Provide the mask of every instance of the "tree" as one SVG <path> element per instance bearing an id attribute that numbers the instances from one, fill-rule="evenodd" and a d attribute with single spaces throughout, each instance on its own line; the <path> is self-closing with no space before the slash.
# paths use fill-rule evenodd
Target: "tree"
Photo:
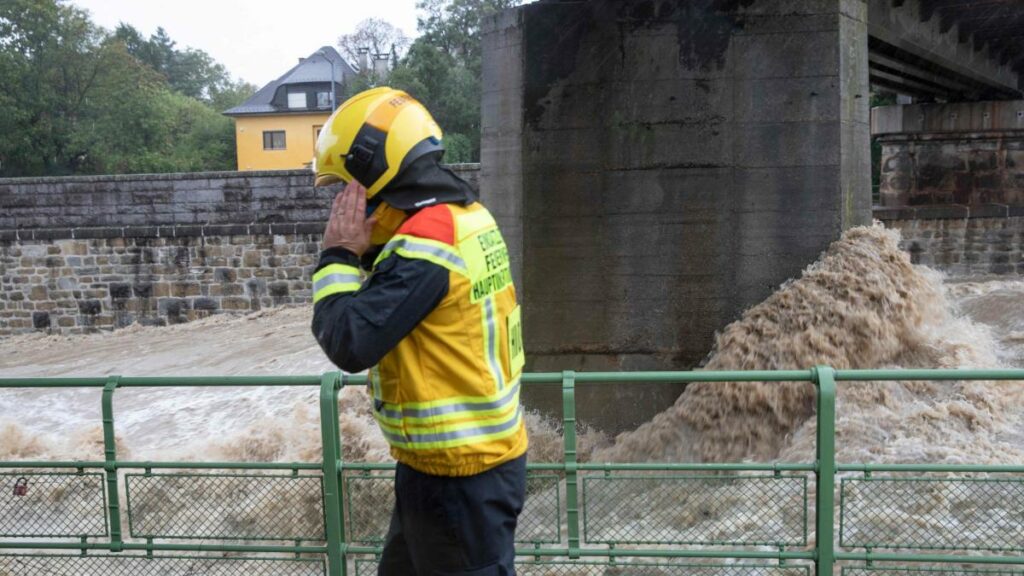
<path id="1" fill-rule="evenodd" d="M 85 12 L 61 0 L 6 0 L 0 3 L 0 81 L 5 87 L 0 96 L 0 176 L 16 176 L 224 169 L 234 169 L 234 130 L 232 122 L 219 112 L 240 102 L 256 91 L 252 85 L 232 81 L 222 66 L 200 50 L 179 50 L 162 29 L 146 40 L 131 26 L 121 25 L 111 34 L 92 23 Z"/>
<path id="2" fill-rule="evenodd" d="M 343 35 L 338 38 L 338 46 L 342 54 L 348 61 L 356 64 L 361 67 L 363 50 L 368 50 L 370 60 L 378 55 L 389 54 L 399 58 L 403 55 L 410 44 L 410 40 L 403 31 L 382 19 L 370 18 L 357 23 L 354 33 Z M 372 65 L 369 70 L 360 69 L 361 75 L 372 75 Z"/>
<path id="3" fill-rule="evenodd" d="M 55 1 L 9 0 L 0 4 L 0 73 L 0 82 L 6 87 L 0 102 L 0 126 L 5 136 L 0 141 L 0 173 L 16 175 L 24 174 L 66 173 L 71 171 L 67 135 L 71 127 L 76 124 L 89 104 L 88 95 L 105 72 L 106 55 L 102 45 L 103 31 L 93 25 L 84 11 Z"/>
<path id="4" fill-rule="evenodd" d="M 123 44 L 128 53 L 164 76 L 171 88 L 179 93 L 208 102 L 212 94 L 225 90 L 231 82 L 230 76 L 222 64 L 218 63 L 205 51 L 188 48 L 182 50 L 176 49 L 176 44 L 162 27 L 158 27 L 155 33 L 145 40 L 134 26 L 121 22 L 114 32 L 113 37 Z"/>

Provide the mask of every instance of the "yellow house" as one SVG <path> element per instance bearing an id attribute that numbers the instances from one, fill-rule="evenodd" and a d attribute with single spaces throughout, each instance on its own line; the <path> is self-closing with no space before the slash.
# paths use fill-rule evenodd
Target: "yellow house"
<path id="1" fill-rule="evenodd" d="M 310 165 L 319 131 L 333 109 L 340 105 L 340 98 L 347 81 L 356 74 L 355 69 L 341 57 L 333 47 L 325 46 L 305 58 L 300 59 L 298 64 L 283 75 L 262 88 L 242 104 L 223 113 L 235 119 L 237 161 L 238 171 L 304 168 Z"/>

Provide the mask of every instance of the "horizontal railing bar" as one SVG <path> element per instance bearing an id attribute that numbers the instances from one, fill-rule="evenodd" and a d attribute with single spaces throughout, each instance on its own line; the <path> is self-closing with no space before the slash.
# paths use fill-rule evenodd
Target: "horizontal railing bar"
<path id="1" fill-rule="evenodd" d="M 812 472 L 816 470 L 815 464 L 806 463 L 706 463 L 581 463 L 576 465 L 576 469 L 594 471 L 755 471 L 759 472 L 794 471 Z M 322 464 L 318 463 L 187 462 L 118 461 L 115 466 L 119 469 L 242 469 L 265 470 L 322 470 Z M 107 464 L 102 461 L 1 461 L 0 468 L 33 468 L 96 469 L 104 468 Z M 383 471 L 395 470 L 395 463 L 345 463 L 344 469 L 352 470 Z M 962 466 L 946 468 L 961 468 L 965 471 L 991 471 L 1024 472 L 1024 466 Z M 527 469 L 535 471 L 558 471 L 566 469 L 564 463 L 530 463 Z M 865 467 L 881 471 L 895 465 L 850 465 L 849 470 L 861 471 Z M 913 465 L 916 471 L 947 471 L 925 465 Z"/>
<path id="2" fill-rule="evenodd" d="M 575 383 L 611 383 L 644 382 L 652 383 L 663 382 L 721 382 L 744 381 L 767 381 L 778 382 L 801 381 L 812 382 L 813 372 L 809 370 L 787 370 L 773 371 L 757 370 L 755 371 L 653 371 L 631 372 L 574 372 Z M 546 373 L 528 373 L 521 376 L 524 383 L 561 383 L 563 376 L 562 372 L 550 372 Z"/>
<path id="3" fill-rule="evenodd" d="M 813 381 L 812 370 L 757 371 L 674 371 L 622 372 L 575 372 L 576 383 L 684 382 L 712 382 L 757 381 L 771 382 Z M 320 375 L 302 376 L 231 376 L 145 377 L 121 377 L 118 387 L 233 387 L 316 386 L 320 384 Z M 893 369 L 889 370 L 836 370 L 836 380 L 845 381 L 895 380 L 1024 380 L 1024 369 L 990 370 Z M 103 387 L 107 378 L 77 378 L 0 378 L 0 388 L 58 388 Z M 562 372 L 525 373 L 522 378 L 525 383 L 561 383 Z M 366 384 L 366 375 L 360 374 L 347 376 L 346 385 L 357 386 Z"/>
<path id="4" fill-rule="evenodd" d="M 137 387 L 264 387 L 319 386 L 320 376 L 224 376 L 202 377 L 121 377 L 118 382 L 118 388 Z M 0 378 L 0 388 L 75 388 L 92 387 L 101 388 L 106 384 L 107 378 Z"/>
<path id="5" fill-rule="evenodd" d="M 698 382 L 767 381 L 781 382 L 798 381 L 812 382 L 812 370 L 790 370 L 788 371 L 657 371 L 635 372 L 575 372 L 576 383 L 656 383 L 671 382 L 675 383 Z M 563 372 L 538 372 L 536 373 L 524 373 L 521 378 L 524 384 L 562 384 Z M 362 386 L 366 384 L 366 375 L 349 375 L 345 382 L 345 386 Z"/>
<path id="6" fill-rule="evenodd" d="M 886 464 L 852 463 L 850 464 L 837 464 L 837 470 L 843 472 L 932 472 L 941 473 L 945 472 L 978 473 L 1024 473 L 1024 465 L 1007 465 L 1003 464 L 987 465 L 959 464 Z"/>
<path id="7" fill-rule="evenodd" d="M 161 551 L 204 552 L 241 552 L 264 553 L 306 553 L 323 554 L 328 550 L 326 546 L 251 545 L 215 544 L 179 544 L 121 543 L 118 550 L 110 543 L 88 542 L 64 542 L 28 541 L 24 542 L 8 541 L 0 541 L 0 549 L 10 549 L 14 548 L 48 550 L 102 550 L 115 552 L 121 550 Z"/>
<path id="8" fill-rule="evenodd" d="M 574 465 L 577 470 L 602 471 L 754 471 L 758 472 L 797 471 L 812 472 L 816 471 L 816 465 L 809 463 L 780 463 L 776 464 L 746 463 L 710 463 L 706 464 L 696 463 L 582 463 Z M 394 470 L 395 463 L 344 463 L 344 469 L 369 471 Z M 549 463 L 529 463 L 526 468 L 531 471 L 565 471 L 565 463 Z"/>
<path id="9" fill-rule="evenodd" d="M 982 556 L 927 554 L 909 554 L 865 552 L 835 552 L 835 560 L 862 561 L 928 563 L 951 564 L 1024 564 L 1024 556 Z"/>
<path id="10" fill-rule="evenodd" d="M 814 560 L 813 551 L 782 551 L 712 550 L 643 549 L 632 549 L 582 548 L 578 549 L 558 548 L 516 548 L 516 556 L 566 557 L 572 554 L 584 557 L 639 557 L 684 558 L 741 559 L 796 560 Z M 364 546 L 347 546 L 345 550 L 347 554 L 380 554 L 383 548 Z"/>
<path id="11" fill-rule="evenodd" d="M 265 470 L 322 470 L 322 463 L 258 463 L 236 462 L 159 462 L 137 461 L 118 461 L 115 466 L 120 469 L 242 469 Z M 107 463 L 102 461 L 4 461 L 0 463 L 0 469 L 7 468 L 45 468 L 82 469 L 104 468 Z"/>
<path id="12" fill-rule="evenodd" d="M 1024 380 L 1024 370 L 1018 369 L 892 369 L 890 370 L 835 370 L 835 379 L 839 381 L 879 381 L 936 380 Z"/>
<path id="13" fill-rule="evenodd" d="M 575 466 L 578 470 L 608 471 L 744 471 L 772 472 L 777 471 L 801 471 L 812 472 L 816 471 L 816 465 L 808 463 L 789 463 L 769 464 L 747 463 L 613 463 L 582 463 Z"/>

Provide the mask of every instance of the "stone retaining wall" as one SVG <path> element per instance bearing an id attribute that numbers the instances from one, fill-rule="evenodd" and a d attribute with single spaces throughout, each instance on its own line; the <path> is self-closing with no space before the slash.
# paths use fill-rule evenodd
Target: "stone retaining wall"
<path id="1" fill-rule="evenodd" d="M 1024 206 L 942 206 L 923 208 L 881 209 L 875 211 L 875 216 L 884 222 L 887 227 L 899 230 L 903 237 L 902 246 L 909 252 L 914 263 L 923 264 L 943 271 L 953 276 L 1024 275 Z"/>
<path id="2" fill-rule="evenodd" d="M 311 294 L 310 276 L 317 259 L 323 226 L 334 190 L 313 190 L 310 175 L 301 171 L 0 180 L 0 327 L 0 336 L 35 331 L 78 333 L 138 324 L 159 325 L 178 323 L 221 312 L 250 311 L 277 305 L 310 302 Z M 460 174 L 476 186 L 478 165 L 456 166 Z"/>

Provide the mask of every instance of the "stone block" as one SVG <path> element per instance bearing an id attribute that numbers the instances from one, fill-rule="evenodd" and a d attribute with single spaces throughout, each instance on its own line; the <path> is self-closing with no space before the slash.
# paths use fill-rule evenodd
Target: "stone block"
<path id="1" fill-rule="evenodd" d="M 238 278 L 236 269 L 225 267 L 217 267 L 214 272 L 214 280 L 218 282 L 235 282 Z"/>
<path id="2" fill-rule="evenodd" d="M 125 282 L 111 282 L 108 288 L 111 299 L 122 300 L 130 298 L 132 294 L 132 289 L 130 284 Z"/>
<path id="3" fill-rule="evenodd" d="M 43 311 L 38 311 L 32 313 L 32 323 L 34 328 L 41 330 L 49 329 L 51 325 L 50 313 Z"/>
<path id="4" fill-rule="evenodd" d="M 243 265 L 247 267 L 253 268 L 261 266 L 262 259 L 262 255 L 260 251 L 255 250 L 251 250 L 245 252 L 243 256 Z"/>
<path id="5" fill-rule="evenodd" d="M 176 298 L 170 297 L 168 298 L 160 298 L 157 302 L 157 309 L 159 314 L 165 316 L 179 316 L 190 310 L 190 301 L 184 298 Z"/>
<path id="6" fill-rule="evenodd" d="M 272 282 L 267 285 L 268 293 L 275 298 L 283 298 L 289 296 L 289 287 L 287 282 Z"/>
<path id="7" fill-rule="evenodd" d="M 32 285 L 29 291 L 29 299 L 33 301 L 40 301 L 48 299 L 48 292 L 46 287 L 41 285 Z M 14 298 L 12 293 L 12 300 L 17 300 L 20 298 Z"/>
<path id="8" fill-rule="evenodd" d="M 214 311 L 220 308 L 217 300 L 212 298 L 204 297 L 194 299 L 193 304 L 193 310 Z"/>
<path id="9" fill-rule="evenodd" d="M 252 308 L 249 298 L 235 297 L 226 297 L 221 300 L 221 307 L 223 310 L 246 311 Z"/>
<path id="10" fill-rule="evenodd" d="M 196 296 L 200 295 L 199 282 L 173 282 L 170 287 L 170 295 L 174 297 L 180 298 L 192 296 Z"/>
<path id="11" fill-rule="evenodd" d="M 96 299 L 90 299 L 86 300 L 82 300 L 78 301 L 78 305 L 79 313 L 83 315 L 92 316 L 99 314 L 102 310 L 102 304 L 100 300 Z"/>

